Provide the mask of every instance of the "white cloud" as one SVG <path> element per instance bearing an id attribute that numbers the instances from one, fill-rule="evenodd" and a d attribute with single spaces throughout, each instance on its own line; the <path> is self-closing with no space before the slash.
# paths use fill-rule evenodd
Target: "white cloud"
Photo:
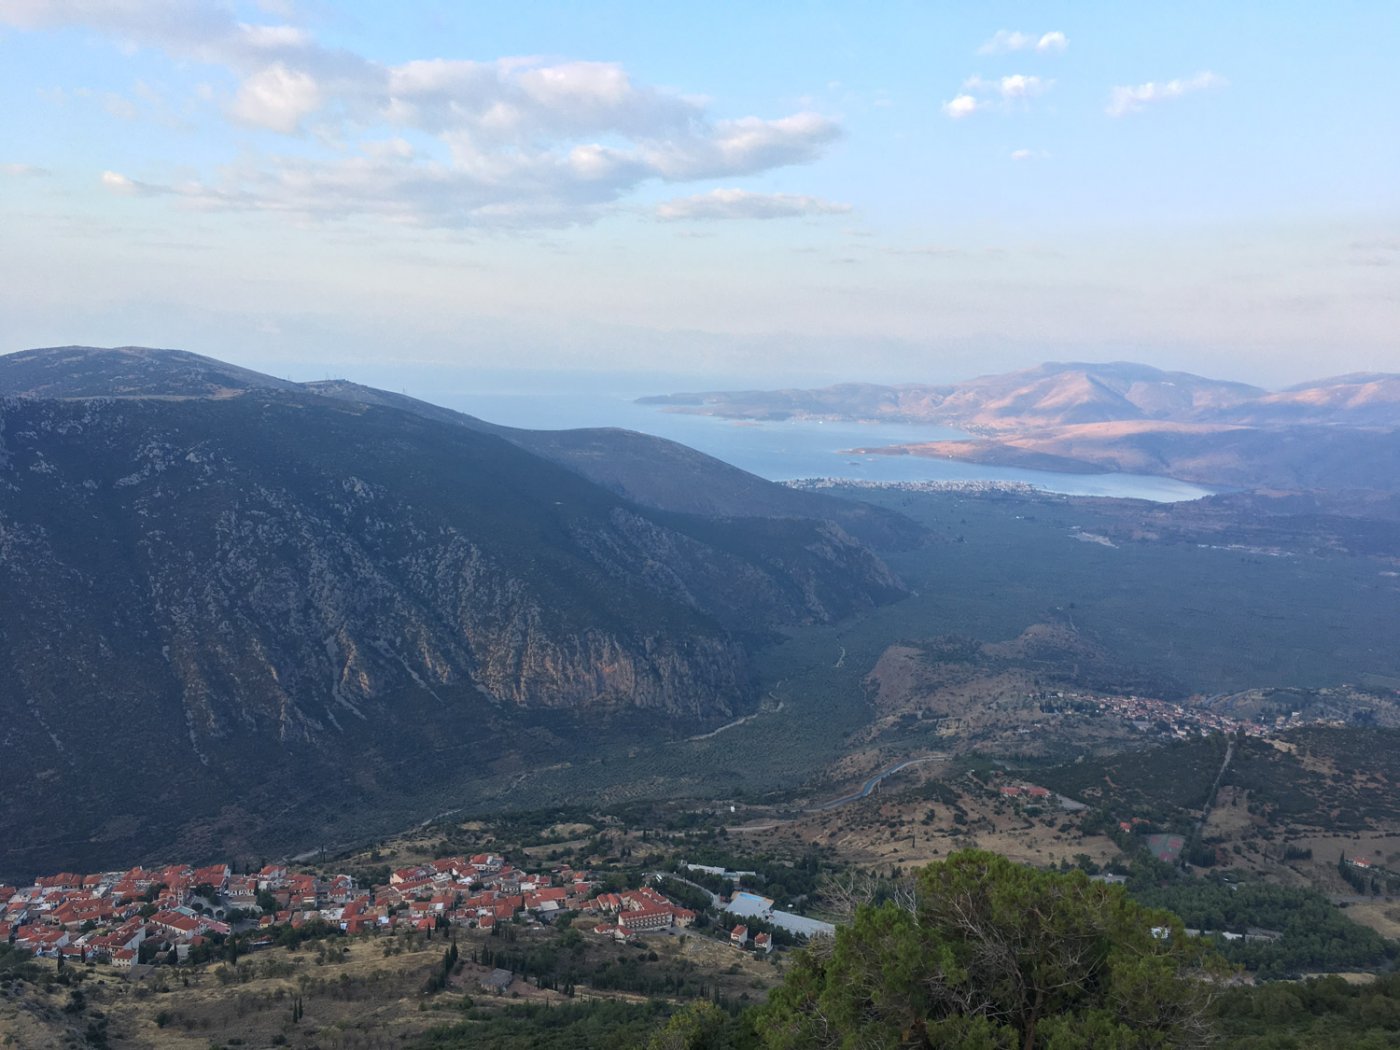
<path id="1" fill-rule="evenodd" d="M 978 48 L 977 54 L 998 54 L 1024 50 L 1032 45 L 1036 41 L 1033 36 L 1019 31 L 999 30 Z"/>
<path id="2" fill-rule="evenodd" d="M 152 184 L 132 179 L 118 172 L 107 170 L 102 173 L 99 180 L 104 187 L 110 191 L 123 196 L 153 196 L 169 194 L 177 192 L 169 187 Z"/>
<path id="3" fill-rule="evenodd" d="M 1025 148 L 1022 148 L 1011 151 L 1010 155 L 1011 159 L 1019 162 L 1046 159 L 1050 156 L 1049 151 Z"/>
<path id="4" fill-rule="evenodd" d="M 1031 50 L 1044 54 L 1064 52 L 1068 46 L 1068 37 L 1061 31 L 1056 30 L 1043 33 L 1039 36 L 1019 31 L 999 30 L 978 48 L 977 54 L 992 55 Z"/>
<path id="5" fill-rule="evenodd" d="M 146 189 L 176 193 L 197 206 L 296 212 L 328 218 L 363 213 L 440 226 L 586 222 L 647 181 L 677 182 L 748 175 L 816 160 L 842 132 L 836 121 L 809 111 L 768 120 L 754 115 L 723 120 L 711 115 L 709 101 L 638 83 L 617 63 L 510 57 L 485 62 L 432 58 L 387 65 L 321 44 L 301 27 L 242 23 L 225 7 L 187 4 L 186 0 L 0 0 L 0 21 L 31 29 L 81 25 L 107 34 L 124 44 L 158 48 L 175 58 L 224 68 L 239 82 L 223 111 L 230 120 L 287 135 L 315 131 L 310 155 L 255 158 L 209 179 Z M 407 143 L 416 136 L 437 140 L 435 148 L 384 151 L 384 141 Z"/>
<path id="6" fill-rule="evenodd" d="M 944 113 L 952 119 L 961 119 L 971 115 L 982 107 L 977 98 L 969 94 L 961 94 L 943 104 L 942 108 Z"/>
<path id="7" fill-rule="evenodd" d="M 771 121 L 753 117 L 716 122 L 706 134 L 647 144 L 642 153 L 659 174 L 671 180 L 695 179 L 755 173 L 777 167 L 809 162 L 816 158 L 824 147 L 839 136 L 841 130 L 833 121 L 814 113 L 801 113 Z"/>
<path id="8" fill-rule="evenodd" d="M 822 215 L 845 214 L 852 210 L 849 205 L 809 196 L 758 193 L 737 189 L 717 189 L 710 192 L 671 200 L 659 205 L 656 211 L 657 217 L 665 221 L 700 220 L 765 219 Z"/>
<path id="9" fill-rule="evenodd" d="M 975 75 L 964 81 L 960 95 L 942 105 L 943 112 L 952 119 L 962 119 L 975 113 L 993 109 L 1008 110 L 1017 105 L 1044 94 L 1053 87 L 1055 81 L 1032 75 L 1014 74 L 990 80 Z"/>
<path id="10" fill-rule="evenodd" d="M 103 172 L 100 178 L 102 185 L 115 192 L 126 194 L 135 193 L 136 186 L 133 180 L 119 173 L 109 170 Z"/>
<path id="11" fill-rule="evenodd" d="M 315 78 L 309 74 L 277 63 L 263 69 L 243 82 L 229 108 L 229 114 L 239 122 L 287 134 L 299 131 L 303 120 L 319 110 L 323 104 L 322 92 Z"/>
<path id="12" fill-rule="evenodd" d="M 1163 83 L 1148 82 L 1135 86 L 1116 86 L 1111 89 L 1110 98 L 1106 111 L 1110 116 L 1119 117 L 1141 111 L 1146 105 L 1180 97 L 1190 93 L 1226 86 L 1229 82 L 1215 73 L 1204 71 L 1189 78 L 1171 80 Z"/>
<path id="13" fill-rule="evenodd" d="M 1044 80 L 1039 77 L 1016 74 L 1007 76 L 1001 78 L 997 85 L 997 89 L 1004 100 L 1031 98 L 1041 95 L 1053 85 L 1053 81 Z"/>
<path id="14" fill-rule="evenodd" d="M 254 48 L 264 50 L 309 48 L 312 44 L 311 36 L 303 29 L 285 24 L 273 25 L 260 25 L 240 24 L 238 28 L 245 41 Z"/>
<path id="15" fill-rule="evenodd" d="M 0 175 L 17 178 L 49 177 L 52 173 L 47 169 L 29 164 L 14 162 L 0 163 Z"/>

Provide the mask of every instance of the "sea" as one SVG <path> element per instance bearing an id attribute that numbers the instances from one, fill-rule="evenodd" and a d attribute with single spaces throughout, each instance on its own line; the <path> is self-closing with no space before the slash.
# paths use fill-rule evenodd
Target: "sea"
<path id="1" fill-rule="evenodd" d="M 498 424 L 531 429 L 564 429 L 582 427 L 618 427 L 675 440 L 772 481 L 819 478 L 880 482 L 951 481 L 1020 482 L 1046 492 L 1070 495 L 1130 498 L 1166 503 L 1196 499 L 1213 493 L 1210 489 L 1167 478 L 1128 474 L 1071 474 L 982 465 L 907 455 L 856 455 L 844 450 L 926 441 L 970 439 L 970 434 L 946 427 L 890 423 L 825 422 L 813 420 L 737 421 L 638 403 L 634 395 L 591 392 L 474 393 L 440 391 L 431 401 Z"/>

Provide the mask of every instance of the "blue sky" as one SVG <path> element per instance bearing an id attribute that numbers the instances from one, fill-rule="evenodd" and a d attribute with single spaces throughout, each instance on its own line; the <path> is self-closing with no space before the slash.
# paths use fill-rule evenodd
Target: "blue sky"
<path id="1" fill-rule="evenodd" d="M 1129 359 L 1273 385 L 1352 370 L 1400 370 L 1400 4 L 1265 4 L 340 4 L 283 0 L 228 5 L 157 0 L 0 0 L 0 350 L 61 343 L 175 345 L 300 378 L 345 375 L 390 384 L 397 377 L 637 373 L 637 383 L 815 383 L 839 379 L 946 380 L 1058 359 Z"/>

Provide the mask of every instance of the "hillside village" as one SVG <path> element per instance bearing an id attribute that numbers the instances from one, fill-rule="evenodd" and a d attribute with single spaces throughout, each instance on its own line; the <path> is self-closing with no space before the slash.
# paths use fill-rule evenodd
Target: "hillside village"
<path id="1" fill-rule="evenodd" d="M 387 883 L 361 886 L 348 874 L 325 877 L 292 871 L 285 864 L 268 864 L 255 873 L 235 874 L 227 863 L 201 867 L 182 865 L 91 874 L 61 873 L 40 877 L 29 887 L 0 886 L 0 940 L 40 956 L 72 962 L 98 962 L 122 968 L 151 963 L 179 964 L 235 933 L 253 932 L 250 949 L 273 945 L 276 933 L 320 922 L 350 935 L 405 928 L 425 932 L 456 927 L 490 931 L 499 923 L 518 921 L 549 924 L 565 912 L 596 916 L 595 934 L 623 942 L 643 933 L 689 927 L 697 915 L 651 887 L 603 893 L 589 873 L 561 865 L 541 874 L 520 869 L 499 853 L 441 858 L 391 872 Z M 768 952 L 773 945 L 765 936 L 751 944 L 746 936 L 732 939 L 738 945 Z"/>
<path id="2" fill-rule="evenodd" d="M 1345 718 L 1309 714 L 1294 710 L 1265 719 L 1236 718 L 1212 709 L 1198 702 L 1183 703 L 1133 695 L 1106 694 L 1098 692 L 1065 690 L 1041 695 L 1041 710 L 1059 716 L 1067 713 L 1112 718 L 1127 723 L 1140 733 L 1162 740 L 1182 740 L 1219 733 L 1261 738 L 1273 737 L 1288 731 L 1306 727 L 1344 728 L 1349 724 Z M 1040 722 L 1017 732 L 1028 733 L 1044 727 Z"/>

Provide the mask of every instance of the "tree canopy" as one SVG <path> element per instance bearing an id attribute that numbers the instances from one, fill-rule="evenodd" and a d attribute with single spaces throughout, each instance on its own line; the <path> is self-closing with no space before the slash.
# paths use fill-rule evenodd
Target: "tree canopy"
<path id="1" fill-rule="evenodd" d="M 1208 1000 L 1223 965 L 1187 937 L 1178 918 L 1133 902 L 1119 887 L 1092 882 L 1083 872 L 1057 873 L 1020 866 L 987 851 L 964 851 L 920 871 L 916 895 L 906 907 L 894 902 L 859 908 L 852 922 L 801 955 L 787 978 L 752 1020 L 765 1045 L 771 1048 L 925 1048 L 953 1046 L 991 1050 L 1119 1050 L 1202 1046 L 1209 1042 Z"/>

